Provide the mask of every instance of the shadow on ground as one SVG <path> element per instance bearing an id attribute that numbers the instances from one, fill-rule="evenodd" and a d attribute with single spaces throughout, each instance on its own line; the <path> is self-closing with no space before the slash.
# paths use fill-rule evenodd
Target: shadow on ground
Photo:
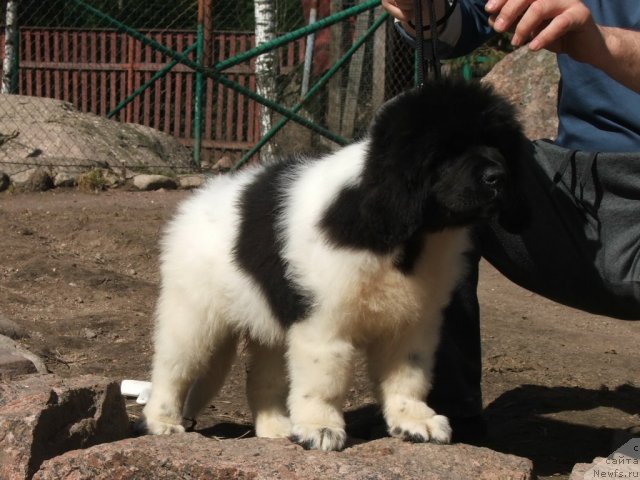
<path id="1" fill-rule="evenodd" d="M 486 408 L 485 415 L 489 425 L 489 435 L 483 445 L 498 451 L 529 458 L 533 461 L 536 473 L 541 476 L 570 472 L 576 463 L 589 463 L 597 456 L 607 456 L 630 438 L 630 434 L 606 425 L 606 416 L 601 428 L 567 421 L 563 418 L 580 417 L 579 412 L 589 411 L 592 423 L 598 409 L 605 407 L 632 415 L 640 415 L 640 389 L 626 384 L 611 390 L 605 388 L 597 390 L 575 387 L 548 387 L 536 385 L 524 385 L 515 389 L 505 392 Z M 562 415 L 563 419 L 553 417 Z"/>

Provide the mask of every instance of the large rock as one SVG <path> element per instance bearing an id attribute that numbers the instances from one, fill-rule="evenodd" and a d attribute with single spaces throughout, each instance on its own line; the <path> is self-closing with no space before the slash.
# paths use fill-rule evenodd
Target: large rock
<path id="1" fill-rule="evenodd" d="M 166 170 L 175 167 L 189 167 L 192 155 L 177 139 L 151 128 L 139 125 L 122 123 L 95 115 L 80 112 L 67 102 L 46 98 L 12 95 L 0 95 L 0 116 L 0 135 L 4 140 L 0 146 L 0 164 L 5 172 L 11 176 L 25 169 L 25 165 L 58 165 L 91 168 L 98 167 L 117 170 L 134 167 L 158 167 Z"/>
<path id="2" fill-rule="evenodd" d="M 340 452 L 305 451 L 287 440 L 260 439 L 222 440 L 207 438 L 194 432 L 167 436 L 147 436 L 98 446 L 82 451 L 73 451 L 45 462 L 34 478 L 40 480 L 68 479 L 79 480 L 158 480 L 192 478 L 225 480 L 229 479 L 274 479 L 291 480 L 295 479 L 388 480 L 392 479 L 451 480 L 469 479 L 480 480 L 523 480 L 532 478 L 532 465 L 529 460 L 467 445 L 442 446 L 427 444 L 411 444 L 388 438 L 357 445 Z"/>
<path id="3" fill-rule="evenodd" d="M 118 384 L 103 378 L 89 375 L 65 380 L 53 375 L 33 375 L 8 383 L 0 383 L 0 478 L 10 480 L 30 479 L 44 461 L 68 451 L 125 438 L 129 432 L 128 418 Z"/>
<path id="4" fill-rule="evenodd" d="M 140 190 L 149 191 L 147 190 L 170 189 L 176 189 L 178 185 L 176 181 L 172 178 L 164 175 L 141 174 L 135 176 L 133 179 L 134 186 Z"/>
<path id="5" fill-rule="evenodd" d="M 560 76 L 557 66 L 555 55 L 545 50 L 537 52 L 532 52 L 525 46 L 508 55 L 503 59 L 484 77 L 483 81 L 492 84 L 498 92 L 502 94 L 516 106 L 519 112 L 519 116 L 524 126 L 527 137 L 533 140 L 543 138 L 555 138 L 557 134 L 557 89 Z"/>
<path id="6" fill-rule="evenodd" d="M 195 174 L 191 175 L 182 175 L 178 177 L 178 184 L 181 189 L 193 189 L 201 187 L 205 182 L 205 177 L 200 174 Z"/>
<path id="7" fill-rule="evenodd" d="M 588 472 L 599 465 L 604 464 L 605 459 L 601 457 L 596 457 L 591 464 L 581 463 L 575 464 L 570 475 L 569 480 L 587 480 Z M 591 478 L 599 478 L 595 476 L 591 472 Z M 612 479 L 616 477 L 612 475 Z"/>
<path id="8" fill-rule="evenodd" d="M 55 187 L 72 187 L 77 185 L 78 181 L 78 174 L 75 175 L 69 172 L 59 171 L 55 175 L 53 181 Z"/>
<path id="9" fill-rule="evenodd" d="M 37 167 L 31 169 L 25 170 L 17 173 L 11 176 L 12 182 L 19 188 L 24 191 L 34 192 L 45 191 L 54 187 L 54 183 L 49 169 L 45 167 Z"/>

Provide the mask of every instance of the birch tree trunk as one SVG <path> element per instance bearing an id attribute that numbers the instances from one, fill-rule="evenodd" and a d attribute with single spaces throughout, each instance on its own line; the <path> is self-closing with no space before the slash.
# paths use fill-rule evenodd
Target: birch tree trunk
<path id="1" fill-rule="evenodd" d="M 4 57 L 2 69 L 3 76 L 0 93 L 5 94 L 13 93 L 13 81 L 15 75 L 17 49 L 16 41 L 17 37 L 18 19 L 18 0 L 8 0 L 6 10 L 6 19 L 5 38 Z"/>
<path id="2" fill-rule="evenodd" d="M 275 102 L 276 93 L 277 59 L 275 50 L 257 56 L 255 64 L 256 92 L 260 95 Z M 254 5 L 255 27 L 255 42 L 257 46 L 275 39 L 276 33 L 275 0 L 255 0 Z M 266 134 L 270 130 L 272 125 L 271 118 L 271 111 L 267 106 L 260 105 L 260 121 L 261 135 Z M 271 143 L 268 142 L 261 150 L 261 161 L 270 160 L 273 156 L 273 149 Z"/>

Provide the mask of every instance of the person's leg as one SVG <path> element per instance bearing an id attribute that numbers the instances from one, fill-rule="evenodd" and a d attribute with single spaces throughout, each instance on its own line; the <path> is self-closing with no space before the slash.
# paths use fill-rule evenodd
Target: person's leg
<path id="1" fill-rule="evenodd" d="M 640 154 L 608 154 L 570 151 L 546 142 L 535 142 L 535 162 L 523 166 L 523 180 L 521 188 L 531 209 L 531 226 L 519 235 L 508 234 L 495 223 L 478 229 L 476 243 L 482 255 L 508 278 L 523 287 L 560 303 L 597 314 L 629 319 L 640 319 L 640 195 Z"/>
<path id="2" fill-rule="evenodd" d="M 445 311 L 440 341 L 433 374 L 433 388 L 426 401 L 435 411 L 449 418 L 453 431 L 453 442 L 470 442 L 481 439 L 487 429 L 482 418 L 481 365 L 480 320 L 477 292 L 479 255 L 475 252 L 469 252 L 468 257 L 469 266 L 466 274 L 455 291 L 451 302 Z"/>
<path id="3" fill-rule="evenodd" d="M 522 235 L 509 234 L 494 223 L 477 229 L 476 245 L 480 253 L 509 279 L 528 289 L 561 303 L 592 312 L 626 318 L 640 318 L 640 260 L 640 209 L 640 155 L 602 154 L 597 155 L 581 152 L 572 152 L 545 142 L 536 142 L 535 163 L 522 165 L 524 183 L 520 186 L 531 211 L 531 225 Z M 484 426 L 482 422 L 480 325 L 477 292 L 479 254 L 470 254 L 470 271 L 461 282 L 445 314 L 441 342 L 436 359 L 433 388 L 428 401 L 436 411 L 450 417 L 455 441 L 473 439 L 483 434 Z"/>

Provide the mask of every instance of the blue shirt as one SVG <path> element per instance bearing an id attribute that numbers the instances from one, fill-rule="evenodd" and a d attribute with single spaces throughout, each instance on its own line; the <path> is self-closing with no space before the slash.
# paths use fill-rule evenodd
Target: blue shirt
<path id="1" fill-rule="evenodd" d="M 623 86 L 596 68 L 574 61 L 566 55 L 558 55 L 558 64 L 561 76 L 558 94 L 558 107 L 559 127 L 556 143 L 561 146 L 575 150 L 620 152 L 640 152 L 640 95 Z M 454 57 L 469 53 L 492 36 L 494 31 L 487 25 L 487 15 L 484 9 L 485 0 L 460 0 L 462 22 L 460 38 L 448 56 Z M 640 30 L 640 0 L 583 0 L 597 24 L 636 30 Z"/>

